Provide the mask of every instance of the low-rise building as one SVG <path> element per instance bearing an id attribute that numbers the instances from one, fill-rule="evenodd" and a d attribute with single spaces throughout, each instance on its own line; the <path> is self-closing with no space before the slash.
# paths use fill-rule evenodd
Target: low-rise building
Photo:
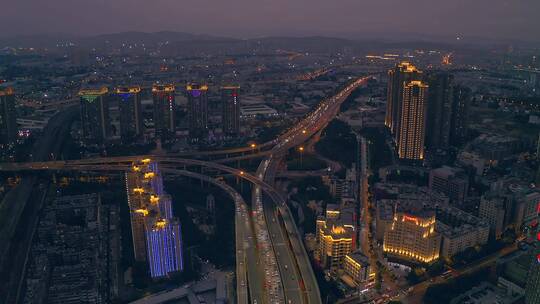
<path id="1" fill-rule="evenodd" d="M 442 236 L 441 257 L 449 258 L 461 252 L 470 247 L 487 244 L 489 237 L 490 226 L 489 223 L 479 218 L 457 208 L 449 207 L 436 209 L 437 226 L 437 230 Z"/>
<path id="2" fill-rule="evenodd" d="M 505 204 L 505 199 L 502 197 L 489 195 L 485 195 L 481 197 L 479 208 L 479 217 L 483 219 L 489 223 L 490 227 L 490 235 L 499 240 L 504 230 L 505 224 L 505 215 L 506 211 Z"/>
<path id="3" fill-rule="evenodd" d="M 361 252 L 356 251 L 345 256 L 344 263 L 343 267 L 345 272 L 359 285 L 368 281 L 373 278 L 375 275 L 367 257 L 360 253 Z"/>
<path id="4" fill-rule="evenodd" d="M 493 285 L 487 282 L 483 282 L 478 286 L 474 287 L 467 292 L 451 300 L 449 304 L 495 304 L 493 303 L 502 304 L 510 304 L 517 303 L 522 297 L 521 295 L 517 294 L 508 293 L 503 289 Z"/>
<path id="5" fill-rule="evenodd" d="M 398 204 L 395 210 L 393 220 L 389 227 L 385 230 L 383 246 L 383 251 L 388 254 L 397 258 L 409 260 L 414 262 L 431 263 L 439 258 L 439 252 L 441 241 L 441 236 L 435 230 L 436 219 L 435 218 L 435 212 L 409 206 Z"/>
<path id="6" fill-rule="evenodd" d="M 456 168 L 445 166 L 431 170 L 429 177 L 429 185 L 430 189 L 440 192 L 444 194 L 454 203 L 463 203 L 467 195 L 469 184 L 468 177 L 463 170 Z"/>

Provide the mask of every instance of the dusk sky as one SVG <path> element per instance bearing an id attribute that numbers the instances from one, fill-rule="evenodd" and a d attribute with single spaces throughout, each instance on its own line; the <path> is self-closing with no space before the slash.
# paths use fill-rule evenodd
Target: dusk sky
<path id="1" fill-rule="evenodd" d="M 197 0 L 3 0 L 0 11 L 0 35 L 7 36 L 22 34 L 55 33 L 85 34 L 111 33 L 125 31 L 144 31 L 148 32 L 166 30 L 221 35 L 236 37 L 250 37 L 268 35 L 337 35 L 341 36 L 383 33 L 405 33 L 425 35 L 500 38 L 512 38 L 524 40 L 540 41 L 540 1 L 534 0 L 390 0 Z"/>

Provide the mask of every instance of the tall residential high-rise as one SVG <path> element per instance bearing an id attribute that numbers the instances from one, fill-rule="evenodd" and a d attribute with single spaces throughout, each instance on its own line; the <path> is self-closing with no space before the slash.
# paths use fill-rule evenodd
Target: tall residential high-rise
<path id="1" fill-rule="evenodd" d="M 148 260 L 151 278 L 158 278 L 168 276 L 171 272 L 183 271 L 183 262 L 181 232 L 180 224 L 177 219 L 173 217 L 171 197 L 163 189 L 163 181 L 157 164 L 148 159 L 133 163 L 132 169 L 126 175 L 126 186 L 131 218 L 131 223 L 134 253 L 136 260 L 141 261 Z"/>
<path id="2" fill-rule="evenodd" d="M 145 261 L 146 259 L 145 221 L 144 217 L 145 215 L 144 208 L 149 200 L 152 192 L 150 187 L 141 176 L 142 164 L 134 165 L 132 171 L 128 171 L 126 174 L 126 187 L 128 203 L 130 210 L 131 230 L 134 255 L 136 261 Z"/>
<path id="3" fill-rule="evenodd" d="M 384 234 L 383 249 L 386 253 L 406 259 L 426 263 L 432 262 L 439 258 L 441 242 L 441 237 L 435 230 L 436 221 L 434 212 L 430 211 L 423 211 L 403 210 L 397 207 L 393 220 L 386 229 Z"/>
<path id="4" fill-rule="evenodd" d="M 428 90 L 428 85 L 421 81 L 414 80 L 404 84 L 400 118 L 399 133 L 397 144 L 398 155 L 400 159 L 411 160 L 416 161 L 424 159 L 424 145 L 426 125 L 426 105 Z"/>
<path id="5" fill-rule="evenodd" d="M 441 72 L 439 73 L 435 73 L 428 76 L 429 92 L 428 96 L 426 122 L 426 136 L 425 143 L 428 150 L 433 151 L 440 149 L 446 150 L 450 144 L 450 134 L 452 113 L 452 109 L 454 98 L 453 94 L 454 92 L 453 77 L 450 73 Z"/>
<path id="6" fill-rule="evenodd" d="M 11 88 L 0 88 L 0 144 L 2 145 L 12 143 L 16 141 L 17 135 L 16 111 L 15 110 L 15 99 L 14 90 Z"/>
<path id="7" fill-rule="evenodd" d="M 153 118 L 156 137 L 165 137 L 168 135 L 174 134 L 176 130 L 175 125 L 176 124 L 175 117 L 176 106 L 175 99 L 175 86 L 171 84 L 159 85 L 161 84 L 155 84 L 152 89 L 154 110 L 153 113 Z"/>
<path id="8" fill-rule="evenodd" d="M 452 115 L 450 125 L 450 143 L 453 145 L 459 145 L 463 144 L 466 140 L 467 136 L 468 122 L 468 115 L 470 103 L 472 98 L 471 96 L 472 94 L 470 89 L 466 87 L 460 86 L 455 86 L 453 96 L 452 111 L 451 109 Z"/>
<path id="9" fill-rule="evenodd" d="M 239 92 L 240 86 L 225 86 L 221 88 L 222 94 L 222 124 L 223 132 L 227 135 L 231 136 L 238 135 L 240 128 L 240 109 Z"/>
<path id="10" fill-rule="evenodd" d="M 207 135 L 208 127 L 208 99 L 207 95 L 208 87 L 207 85 L 202 85 L 193 83 L 186 86 L 188 98 L 188 106 L 189 128 L 189 134 L 191 138 L 196 139 L 200 139 Z"/>
<path id="11" fill-rule="evenodd" d="M 99 88 L 87 88 L 79 90 L 80 102 L 80 111 L 82 130 L 83 141 L 89 144 L 103 144 L 108 139 L 110 132 L 109 107 L 109 91 L 107 87 L 103 87 Z"/>
<path id="12" fill-rule="evenodd" d="M 123 141 L 125 142 L 139 139 L 144 134 L 141 101 L 141 88 L 138 86 L 132 86 L 128 87 L 117 87 L 114 91 L 116 99 L 117 97 L 120 114 L 119 113 L 120 127 L 120 135 Z"/>
<path id="13" fill-rule="evenodd" d="M 173 272 L 177 272 L 183 270 L 183 263 L 181 243 L 181 232 L 180 225 L 177 219 L 172 219 L 172 220 L 161 218 L 163 219 L 155 219 L 152 225 L 147 227 L 147 247 L 150 270 L 151 277 L 156 278 L 164 277 Z"/>
<path id="14" fill-rule="evenodd" d="M 414 80 L 420 80 L 422 76 L 422 72 L 418 70 L 415 66 L 408 62 L 405 61 L 398 64 L 392 69 L 388 71 L 387 105 L 385 120 L 385 124 L 390 130 L 394 137 L 394 141 L 398 142 L 400 132 L 401 116 L 404 84 Z"/>

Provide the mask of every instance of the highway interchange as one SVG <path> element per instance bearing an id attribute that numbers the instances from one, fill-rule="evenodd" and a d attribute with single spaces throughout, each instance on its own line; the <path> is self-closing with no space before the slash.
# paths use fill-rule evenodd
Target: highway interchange
<path id="1" fill-rule="evenodd" d="M 341 103 L 358 87 L 364 84 L 369 77 L 364 77 L 353 82 L 333 96 L 321 102 L 317 109 L 293 127 L 276 139 L 259 145 L 256 151 L 253 147 L 245 147 L 220 151 L 196 152 L 196 156 L 226 155 L 249 152 L 253 155 L 265 156 L 255 175 L 214 162 L 182 158 L 178 156 L 191 156 L 195 153 L 185 153 L 168 156 L 153 155 L 151 156 L 115 157 L 68 161 L 46 161 L 27 163 L 16 163 L 0 164 L 0 171 L 43 170 L 125 170 L 134 161 L 143 158 L 150 157 L 166 170 L 176 170 L 196 166 L 210 168 L 233 174 L 254 184 L 252 207 L 254 222 L 251 226 L 247 204 L 229 188 L 225 189 L 234 198 L 237 212 L 236 219 L 237 255 L 239 259 L 237 268 L 240 272 L 238 291 L 239 302 L 246 302 L 246 286 L 249 286 L 249 293 L 252 303 L 280 303 L 284 298 L 287 303 L 321 303 L 320 294 L 317 283 L 301 238 L 289 209 L 285 201 L 273 186 L 278 165 L 289 149 L 301 144 L 326 126 L 339 111 Z M 236 158 L 245 156 L 236 154 Z M 262 263 L 266 268 L 258 267 Z"/>

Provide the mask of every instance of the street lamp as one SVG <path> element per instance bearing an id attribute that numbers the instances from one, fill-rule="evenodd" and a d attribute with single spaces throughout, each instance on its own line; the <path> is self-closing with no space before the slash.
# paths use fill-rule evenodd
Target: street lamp
<path id="1" fill-rule="evenodd" d="M 303 168 L 303 155 L 304 147 L 302 146 L 301 145 L 298 149 L 300 153 L 300 158 L 301 168 Z"/>

